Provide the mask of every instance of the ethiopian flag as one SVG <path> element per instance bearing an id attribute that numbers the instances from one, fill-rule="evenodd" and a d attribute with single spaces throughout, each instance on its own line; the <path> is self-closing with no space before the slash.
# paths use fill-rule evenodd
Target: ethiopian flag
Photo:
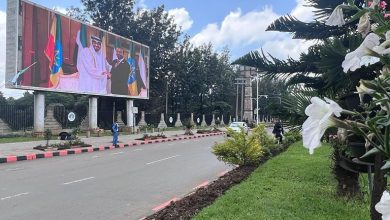
<path id="1" fill-rule="evenodd" d="M 130 71 L 128 79 L 128 95 L 133 96 L 137 96 L 139 95 L 137 83 L 136 70 L 136 62 L 134 58 L 131 57 L 135 55 L 134 44 L 132 41 L 129 49 L 130 51 L 129 57 L 127 61 L 130 67 Z"/>
<path id="2" fill-rule="evenodd" d="M 46 48 L 44 52 L 49 61 L 50 74 L 50 78 L 48 87 L 53 87 L 57 86 L 59 77 L 59 74 L 63 74 L 62 68 L 63 60 L 62 37 L 61 23 L 61 19 L 60 15 L 55 14 L 52 18 L 52 22 L 50 27 L 50 31 Z"/>

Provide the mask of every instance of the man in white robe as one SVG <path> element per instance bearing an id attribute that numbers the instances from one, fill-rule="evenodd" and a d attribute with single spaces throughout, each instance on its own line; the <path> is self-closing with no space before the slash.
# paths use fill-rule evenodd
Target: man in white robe
<path id="1" fill-rule="evenodd" d="M 108 63 L 106 59 L 105 55 L 102 50 L 102 43 L 101 39 L 95 36 L 91 36 L 91 41 L 90 46 L 85 48 L 83 47 L 79 37 L 80 33 L 78 32 L 76 40 L 78 47 L 77 67 L 80 76 L 79 80 L 79 91 L 81 92 L 92 93 L 107 94 L 107 81 L 110 76 L 110 71 L 111 67 Z"/>

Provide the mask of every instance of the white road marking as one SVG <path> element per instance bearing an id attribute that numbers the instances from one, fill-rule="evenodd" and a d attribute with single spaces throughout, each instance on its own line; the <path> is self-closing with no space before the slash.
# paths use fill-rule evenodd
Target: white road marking
<path id="1" fill-rule="evenodd" d="M 100 158 L 101 156 L 96 155 L 91 158 Z"/>
<path id="2" fill-rule="evenodd" d="M 69 182 L 63 183 L 63 185 L 66 185 L 79 182 L 85 181 L 90 179 L 94 179 L 96 177 L 89 177 L 87 178 L 81 179 Z"/>
<path id="3" fill-rule="evenodd" d="M 113 153 L 113 155 L 121 154 L 125 153 L 121 151 L 119 152 Z"/>
<path id="4" fill-rule="evenodd" d="M 7 169 L 7 171 L 15 171 L 24 169 L 24 167 L 17 167 L 15 168 Z"/>
<path id="5" fill-rule="evenodd" d="M 187 141 L 184 141 L 180 143 L 185 144 L 189 142 Z"/>
<path id="6" fill-rule="evenodd" d="M 134 151 L 142 151 L 144 149 L 134 149 Z"/>
<path id="7" fill-rule="evenodd" d="M 3 201 L 4 200 L 13 198 L 18 197 L 20 196 L 29 194 L 29 192 L 24 192 L 26 193 L 22 193 L 15 195 L 1 198 L 0 200 Z"/>
<path id="8" fill-rule="evenodd" d="M 177 155 L 173 156 L 165 158 L 155 161 L 147 163 L 146 165 L 150 165 L 156 163 L 166 160 L 174 158 L 179 156 L 181 155 Z"/>
<path id="9" fill-rule="evenodd" d="M 168 146 L 172 146 L 176 144 L 173 143 L 169 143 L 171 144 L 168 144 Z"/>

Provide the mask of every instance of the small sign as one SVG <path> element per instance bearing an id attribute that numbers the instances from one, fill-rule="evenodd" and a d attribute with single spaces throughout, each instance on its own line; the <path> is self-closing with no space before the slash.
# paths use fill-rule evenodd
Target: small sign
<path id="1" fill-rule="evenodd" d="M 71 123 L 72 122 L 75 120 L 76 116 L 74 112 L 70 112 L 68 115 L 68 119 Z"/>
<path id="2" fill-rule="evenodd" d="M 169 122 L 172 123 L 173 122 L 173 118 L 171 117 L 169 117 Z"/>
<path id="3" fill-rule="evenodd" d="M 133 112 L 134 114 L 138 114 L 138 107 L 133 107 Z"/>
<path id="4" fill-rule="evenodd" d="M 197 118 L 197 123 L 200 123 L 200 118 Z"/>

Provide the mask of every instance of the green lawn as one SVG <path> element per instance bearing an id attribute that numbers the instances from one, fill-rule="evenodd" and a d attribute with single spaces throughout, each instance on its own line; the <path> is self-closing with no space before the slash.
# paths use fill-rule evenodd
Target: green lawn
<path id="1" fill-rule="evenodd" d="M 23 142 L 36 141 L 40 141 L 45 139 L 42 137 L 27 137 L 21 136 L 23 137 L 8 137 L 0 138 L 0 143 L 10 143 Z"/>
<path id="2" fill-rule="evenodd" d="M 369 219 L 369 205 L 367 201 L 357 200 L 347 200 L 336 197 L 335 188 L 336 183 L 330 173 L 330 161 L 329 157 L 331 149 L 326 145 L 316 150 L 314 155 L 309 155 L 308 150 L 304 149 L 301 143 L 296 143 L 289 148 L 286 152 L 272 159 L 260 167 L 244 182 L 230 189 L 225 195 L 221 197 L 212 205 L 204 210 L 197 216 L 193 219 L 236 219 L 277 220 L 281 219 L 292 220 L 301 220 L 305 219 L 309 220 L 354 219 L 358 220 Z"/>

